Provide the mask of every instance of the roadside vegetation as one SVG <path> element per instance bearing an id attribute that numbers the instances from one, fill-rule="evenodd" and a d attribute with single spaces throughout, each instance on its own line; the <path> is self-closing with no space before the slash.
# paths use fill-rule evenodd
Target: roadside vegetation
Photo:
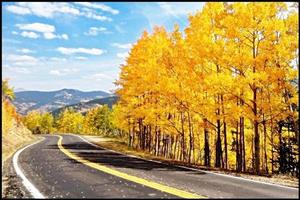
<path id="1" fill-rule="evenodd" d="M 119 102 L 110 109 L 106 106 L 100 106 L 92 109 L 83 115 L 67 108 L 54 119 L 49 112 L 43 114 L 33 111 L 24 118 L 24 122 L 31 131 L 38 133 L 60 132 L 108 136 L 115 138 L 130 149 L 185 164 L 237 172 L 270 176 L 276 174 L 286 174 L 299 178 L 299 134 L 298 69 L 298 13 L 287 13 L 286 3 L 244 3 L 206 3 L 202 11 L 189 17 L 189 24 L 182 34 L 176 24 L 173 32 L 167 32 L 164 27 L 155 27 L 152 33 L 145 32 L 132 48 L 125 64 L 121 66 L 121 74 L 116 83 L 118 87 L 116 92 L 119 98 Z"/>
<path id="2" fill-rule="evenodd" d="M 19 148 L 27 144 L 28 144 L 37 139 L 23 124 L 21 120 L 21 116 L 17 113 L 15 108 L 11 102 L 13 100 L 14 96 L 13 88 L 9 87 L 8 80 L 2 80 L 2 166 L 5 161 Z"/>

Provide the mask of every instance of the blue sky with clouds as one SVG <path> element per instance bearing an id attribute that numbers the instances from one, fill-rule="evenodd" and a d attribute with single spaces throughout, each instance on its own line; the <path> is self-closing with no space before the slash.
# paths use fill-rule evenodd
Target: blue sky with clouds
<path id="1" fill-rule="evenodd" d="M 10 84 L 16 88 L 23 88 L 27 90 L 56 90 L 64 88 L 72 88 L 87 91 L 95 90 L 112 91 L 115 87 L 113 83 L 118 77 L 120 70 L 120 64 L 124 63 L 127 54 L 131 46 L 141 35 L 144 30 L 151 32 L 154 25 L 165 26 L 170 32 L 176 22 L 182 30 L 188 25 L 187 15 L 203 8 L 203 2 L 192 2 L 186 3 L 176 2 L 172 3 L 156 2 L 149 3 L 145 2 L 136 3 L 126 2 L 119 3 L 115 2 L 96 2 L 90 3 L 86 2 L 68 3 L 18 3 L 2 3 L 2 78 L 9 78 Z"/>

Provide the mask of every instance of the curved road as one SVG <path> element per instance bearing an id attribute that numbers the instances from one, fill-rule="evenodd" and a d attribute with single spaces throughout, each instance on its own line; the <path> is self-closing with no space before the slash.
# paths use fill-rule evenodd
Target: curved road
<path id="1" fill-rule="evenodd" d="M 260 183 L 238 178 L 210 173 L 203 171 L 192 170 L 145 160 L 117 153 L 91 144 L 74 135 L 64 135 L 60 137 L 53 135 L 46 135 L 44 140 L 27 148 L 19 154 L 18 164 L 28 180 L 47 198 L 175 198 L 188 197 L 188 195 L 196 195 L 193 197 L 225 198 L 298 198 L 298 189 L 269 184 Z"/>

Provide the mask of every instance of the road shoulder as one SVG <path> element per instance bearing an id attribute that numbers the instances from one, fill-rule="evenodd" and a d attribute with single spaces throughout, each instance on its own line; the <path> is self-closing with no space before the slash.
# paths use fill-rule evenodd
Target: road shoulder
<path id="1" fill-rule="evenodd" d="M 7 160 L 3 162 L 2 171 L 2 198 L 27 198 L 31 197 L 30 194 L 24 186 L 20 177 L 18 177 L 15 171 L 13 166 L 12 159 L 13 156 L 10 156 L 10 157 L 6 159 Z"/>
<path id="2" fill-rule="evenodd" d="M 31 140 L 24 142 L 19 144 L 17 149 L 13 152 L 12 151 L 8 157 L 3 158 L 2 163 L 2 198 L 27 198 L 31 197 L 30 193 L 28 191 L 24 186 L 20 177 L 17 175 L 15 170 L 13 166 L 13 157 L 16 152 L 20 149 L 41 139 L 41 137 L 36 136 L 31 138 Z"/>

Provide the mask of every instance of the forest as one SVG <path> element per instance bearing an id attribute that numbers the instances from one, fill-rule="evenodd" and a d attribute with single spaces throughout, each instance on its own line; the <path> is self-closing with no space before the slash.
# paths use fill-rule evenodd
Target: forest
<path id="1" fill-rule="evenodd" d="M 56 119 L 49 113 L 31 112 L 22 119 L 27 127 L 35 133 L 49 133 L 54 132 L 105 135 L 112 135 L 126 141 L 128 146 L 139 151 L 146 151 L 156 156 L 196 165 L 219 169 L 263 175 L 270 175 L 276 173 L 289 174 L 299 177 L 299 120 L 298 83 L 299 79 L 298 46 L 298 12 L 288 12 L 286 4 L 278 2 L 258 3 L 205 3 L 202 10 L 188 17 L 188 25 L 182 32 L 177 24 L 169 33 L 164 27 L 155 27 L 151 33 L 145 31 L 132 47 L 124 65 L 120 65 L 121 71 L 116 83 L 119 100 L 112 110 L 105 106 L 93 108 L 84 115 L 67 108 Z"/>

